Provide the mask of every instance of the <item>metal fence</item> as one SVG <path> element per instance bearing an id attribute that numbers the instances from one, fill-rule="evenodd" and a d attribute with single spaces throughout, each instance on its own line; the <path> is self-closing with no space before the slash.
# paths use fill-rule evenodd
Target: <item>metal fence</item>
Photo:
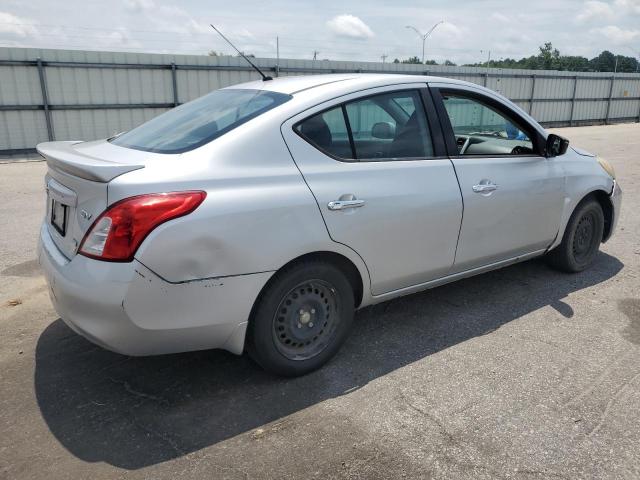
<path id="1" fill-rule="evenodd" d="M 49 140 L 88 140 L 106 137 L 139 124 L 168 109 L 221 87 L 260 78 L 242 59 L 234 57 L 220 57 L 40 49 L 0 48 L 0 154 L 13 154 L 32 151 L 37 143 Z M 358 62 L 254 59 L 259 66 L 277 76 L 356 72 L 365 73 L 393 73 L 434 75 L 465 80 L 486 86 L 501 93 L 515 102 L 546 126 L 560 126 L 622 122 L 640 122 L 640 74 L 627 74 L 544 71 Z"/>

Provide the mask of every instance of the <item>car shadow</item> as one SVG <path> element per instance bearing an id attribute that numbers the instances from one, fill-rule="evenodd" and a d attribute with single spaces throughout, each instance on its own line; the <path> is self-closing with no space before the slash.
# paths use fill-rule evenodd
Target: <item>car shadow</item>
<path id="1" fill-rule="evenodd" d="M 44 330 L 39 339 L 36 352 L 35 391 L 43 417 L 54 436 L 76 457 L 89 462 L 101 461 L 125 469 L 137 469 L 173 459 L 259 427 L 327 399 L 348 393 L 385 374 L 466 340 L 489 333 L 508 323 L 544 306 L 553 306 L 564 318 L 572 318 L 573 310 L 561 300 L 572 292 L 596 285 L 614 276 L 624 266 L 615 258 L 601 252 L 592 268 L 580 274 L 570 275 L 552 271 L 541 261 L 531 261 L 360 310 L 350 337 L 336 358 L 319 371 L 297 379 L 277 378 L 264 372 L 245 356 L 239 357 L 220 351 L 211 351 L 141 358 L 128 357 L 112 353 L 95 346 L 74 333 L 59 319 Z"/>

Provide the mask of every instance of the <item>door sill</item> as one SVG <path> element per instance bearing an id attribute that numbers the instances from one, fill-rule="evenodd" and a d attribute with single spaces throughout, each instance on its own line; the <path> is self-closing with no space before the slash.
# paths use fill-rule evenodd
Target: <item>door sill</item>
<path id="1" fill-rule="evenodd" d="M 395 290 L 376 296 L 372 296 L 372 304 L 383 302 L 394 298 L 415 293 L 433 288 L 465 278 L 501 268 L 517 263 L 528 260 L 535 257 L 540 256 L 546 253 L 547 249 L 536 250 L 536 251 L 521 255 L 497 262 L 456 273 L 423 283 Z"/>

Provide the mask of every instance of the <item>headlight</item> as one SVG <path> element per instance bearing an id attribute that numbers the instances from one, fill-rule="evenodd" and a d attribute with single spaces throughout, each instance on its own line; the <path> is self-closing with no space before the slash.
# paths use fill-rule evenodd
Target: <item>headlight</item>
<path id="1" fill-rule="evenodd" d="M 615 179 L 615 171 L 613 167 L 608 161 L 603 158 L 598 156 L 597 160 L 601 167 L 614 179 Z"/>

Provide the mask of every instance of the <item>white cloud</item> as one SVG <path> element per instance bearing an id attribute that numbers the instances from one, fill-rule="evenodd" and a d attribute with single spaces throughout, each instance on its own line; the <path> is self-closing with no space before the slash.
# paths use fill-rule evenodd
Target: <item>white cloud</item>
<path id="1" fill-rule="evenodd" d="M 23 38 L 27 36 L 37 34 L 37 30 L 33 25 L 29 25 L 29 23 L 33 23 L 28 19 L 22 18 L 7 12 L 0 12 L 0 34 L 11 34 Z"/>
<path id="2" fill-rule="evenodd" d="M 615 0 L 615 5 L 625 10 L 636 14 L 640 14 L 640 0 Z"/>
<path id="3" fill-rule="evenodd" d="M 124 0 L 123 3 L 126 9 L 132 11 L 136 12 L 140 12 L 145 10 L 149 10 L 155 7 L 155 4 L 153 0 Z"/>
<path id="4" fill-rule="evenodd" d="M 604 36 L 608 39 L 615 44 L 620 45 L 628 44 L 630 42 L 640 37 L 640 30 L 625 30 L 619 27 L 612 25 L 608 26 L 591 30 L 591 32 L 598 33 Z"/>
<path id="5" fill-rule="evenodd" d="M 366 39 L 373 37 L 374 35 L 373 31 L 358 17 L 351 15 L 338 15 L 327 22 L 327 26 L 333 33 L 337 35 L 351 38 Z"/>
<path id="6" fill-rule="evenodd" d="M 448 38 L 458 38 L 464 35 L 466 30 L 465 28 L 462 28 L 450 22 L 446 22 L 439 25 L 434 31 L 432 35 L 438 34 L 439 35 L 443 35 Z"/>
<path id="7" fill-rule="evenodd" d="M 578 14 L 576 18 L 579 23 L 582 23 L 594 20 L 602 20 L 604 19 L 609 20 L 615 17 L 615 11 L 609 3 L 595 0 L 590 0 L 584 3 L 584 9 Z"/>
<path id="8" fill-rule="evenodd" d="M 498 21 L 504 23 L 508 23 L 512 21 L 507 16 L 502 14 L 503 13 L 495 12 L 491 15 L 492 20 Z"/>
<path id="9" fill-rule="evenodd" d="M 211 28 L 205 23 L 201 23 L 197 21 L 186 11 L 179 6 L 171 5 L 162 5 L 158 4 L 153 0 L 123 0 L 123 4 L 126 11 L 131 15 L 135 16 L 136 20 L 147 25 L 152 25 L 159 29 L 171 32 L 181 33 L 212 34 Z"/>

